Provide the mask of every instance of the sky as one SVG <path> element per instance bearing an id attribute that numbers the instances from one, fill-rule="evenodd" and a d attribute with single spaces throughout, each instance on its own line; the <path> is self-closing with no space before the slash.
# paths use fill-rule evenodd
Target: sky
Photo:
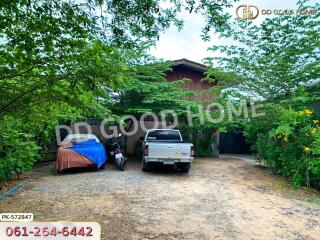
<path id="1" fill-rule="evenodd" d="M 207 51 L 208 47 L 215 45 L 220 45 L 233 42 L 226 39 L 220 39 L 216 34 L 212 34 L 210 42 L 204 42 L 201 38 L 201 30 L 204 25 L 204 18 L 200 15 L 190 14 L 186 11 L 179 14 L 179 17 L 184 20 L 184 28 L 179 32 L 176 27 L 173 26 L 168 29 L 162 34 L 161 34 L 158 42 L 156 46 L 150 49 L 150 53 L 156 57 L 168 60 L 175 60 L 184 58 L 201 63 L 204 58 L 214 56 L 211 52 Z M 236 2 L 233 7 L 227 10 L 233 17 L 236 17 L 236 7 L 241 4 L 248 4 L 257 6 L 260 9 L 269 9 L 273 10 L 278 9 L 297 9 L 296 0 L 245 0 L 241 0 Z M 254 21 L 255 24 L 259 24 L 267 17 L 259 15 Z M 310 5 L 316 2 L 320 0 L 311 0 Z"/>

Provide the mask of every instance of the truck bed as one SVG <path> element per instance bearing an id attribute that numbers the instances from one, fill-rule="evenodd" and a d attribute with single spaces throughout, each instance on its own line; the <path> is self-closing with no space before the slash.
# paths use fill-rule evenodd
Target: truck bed
<path id="1" fill-rule="evenodd" d="M 149 151 L 148 158 L 153 159 L 151 158 L 162 159 L 179 159 L 190 158 L 191 148 L 192 144 L 190 143 L 177 142 L 163 141 L 149 141 L 145 144 L 149 146 Z"/>

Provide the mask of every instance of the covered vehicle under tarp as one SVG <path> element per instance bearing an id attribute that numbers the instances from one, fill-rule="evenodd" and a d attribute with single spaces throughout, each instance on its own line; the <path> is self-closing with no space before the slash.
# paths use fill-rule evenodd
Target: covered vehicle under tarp
<path id="1" fill-rule="evenodd" d="M 60 172 L 66 169 L 72 168 L 85 167 L 91 167 L 100 168 L 105 165 L 106 159 L 106 153 L 104 147 L 94 135 L 90 140 L 88 135 L 82 137 L 77 135 L 75 139 L 71 133 L 70 137 L 69 134 L 65 141 L 62 142 L 58 150 L 57 154 L 56 169 Z"/>
<path id="2" fill-rule="evenodd" d="M 105 163 L 106 159 L 106 153 L 104 148 L 101 143 L 93 139 L 89 139 L 91 140 L 76 142 L 72 144 L 74 145 L 69 148 L 70 149 L 84 156 L 93 162 L 93 164 L 99 168 Z"/>

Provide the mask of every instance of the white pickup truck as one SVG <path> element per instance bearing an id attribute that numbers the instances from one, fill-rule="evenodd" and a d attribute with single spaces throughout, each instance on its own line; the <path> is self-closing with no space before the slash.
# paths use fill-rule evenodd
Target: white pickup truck
<path id="1" fill-rule="evenodd" d="M 169 129 L 153 129 L 148 131 L 144 139 L 143 146 L 143 158 L 142 171 L 150 171 L 150 165 L 162 164 L 175 165 L 180 171 L 184 173 L 189 173 L 190 165 L 194 158 L 194 148 L 193 144 L 189 143 L 183 143 L 183 139 L 179 130 Z"/>

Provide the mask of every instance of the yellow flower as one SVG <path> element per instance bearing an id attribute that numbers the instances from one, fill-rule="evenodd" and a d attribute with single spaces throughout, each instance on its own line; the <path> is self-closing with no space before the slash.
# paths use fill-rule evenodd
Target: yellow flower
<path id="1" fill-rule="evenodd" d="M 317 128 L 312 128 L 312 132 L 311 130 L 312 134 L 315 134 L 317 132 Z"/>
<path id="2" fill-rule="evenodd" d="M 308 147 L 304 147 L 304 151 L 306 152 L 310 152 L 311 150 L 312 149 Z"/>
<path id="3" fill-rule="evenodd" d="M 313 123 L 316 124 L 320 121 L 318 120 L 313 120 Z"/>
<path id="4" fill-rule="evenodd" d="M 305 109 L 307 110 L 303 111 L 307 114 L 306 115 L 310 116 L 313 112 L 312 110 Z"/>
<path id="5" fill-rule="evenodd" d="M 303 111 L 299 111 L 299 113 L 298 111 L 299 115 L 304 115 L 306 113 Z"/>

